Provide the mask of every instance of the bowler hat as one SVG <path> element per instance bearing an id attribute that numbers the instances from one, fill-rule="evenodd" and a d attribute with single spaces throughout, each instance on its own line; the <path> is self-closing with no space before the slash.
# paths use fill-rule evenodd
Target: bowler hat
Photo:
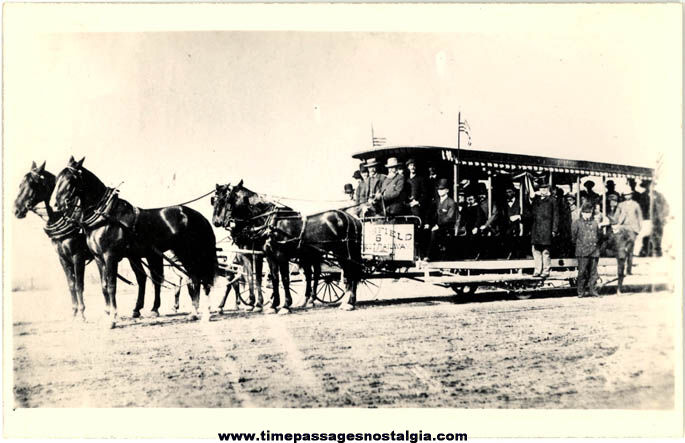
<path id="1" fill-rule="evenodd" d="M 615 182 L 613 180 L 607 180 L 606 183 L 607 186 L 613 185 L 611 186 L 615 185 Z"/>
<path id="2" fill-rule="evenodd" d="M 361 163 L 359 167 L 359 171 L 363 173 L 366 172 L 367 172 L 367 166 L 363 163 Z"/>
<path id="3" fill-rule="evenodd" d="M 362 177 L 360 171 L 356 170 L 355 172 L 354 170 L 353 177 L 355 179 L 362 179 Z"/>
<path id="4" fill-rule="evenodd" d="M 438 184 L 437 189 L 448 189 L 449 187 L 449 181 L 445 178 L 440 178 Z"/>
<path id="5" fill-rule="evenodd" d="M 347 194 L 353 193 L 354 191 L 354 189 L 352 185 L 348 183 L 344 185 L 344 192 Z"/>
<path id="6" fill-rule="evenodd" d="M 405 163 L 406 167 L 407 166 L 411 164 L 416 164 L 416 162 L 414 158 L 409 158 Z"/>
<path id="7" fill-rule="evenodd" d="M 550 186 L 551 185 L 547 182 L 541 182 L 539 183 L 538 184 L 538 188 L 549 188 Z"/>
<path id="8" fill-rule="evenodd" d="M 389 157 L 387 163 L 384 165 L 388 168 L 398 167 L 401 166 L 396 157 Z"/>
<path id="9" fill-rule="evenodd" d="M 645 187 L 650 185 L 652 181 L 645 179 L 641 181 L 640 186 L 644 188 Z"/>
<path id="10" fill-rule="evenodd" d="M 581 212 L 587 213 L 591 213 L 593 212 L 593 208 L 591 204 L 587 203 L 586 203 L 582 205 Z"/>
<path id="11" fill-rule="evenodd" d="M 576 200 L 576 196 L 572 194 L 568 193 L 570 194 L 567 194 L 563 197 L 567 200 L 571 200 L 575 202 Z"/>
<path id="12" fill-rule="evenodd" d="M 595 185 L 594 181 L 590 180 L 586 180 L 588 181 L 585 181 L 584 186 L 587 188 L 591 188 L 595 186 Z"/>
<path id="13" fill-rule="evenodd" d="M 366 167 L 378 166 L 379 165 L 378 161 L 374 158 L 370 158 L 366 160 Z"/>

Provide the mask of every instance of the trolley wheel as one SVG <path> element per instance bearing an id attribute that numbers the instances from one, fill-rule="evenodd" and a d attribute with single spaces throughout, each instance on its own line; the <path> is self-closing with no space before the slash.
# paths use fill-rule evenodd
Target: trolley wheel
<path id="1" fill-rule="evenodd" d="M 454 291 L 457 296 L 469 296 L 474 295 L 478 287 L 478 284 L 457 284 L 455 283 L 450 285 L 451 289 Z"/>
<path id="2" fill-rule="evenodd" d="M 526 300 L 531 298 L 532 294 L 531 292 L 515 292 L 514 295 L 518 300 Z"/>
<path id="3" fill-rule="evenodd" d="M 314 296 L 317 301 L 326 304 L 333 304 L 339 302 L 343 297 L 345 293 L 344 287 L 341 281 L 341 272 L 331 271 L 333 272 L 322 272 L 320 275 L 319 282 L 316 293 Z"/>

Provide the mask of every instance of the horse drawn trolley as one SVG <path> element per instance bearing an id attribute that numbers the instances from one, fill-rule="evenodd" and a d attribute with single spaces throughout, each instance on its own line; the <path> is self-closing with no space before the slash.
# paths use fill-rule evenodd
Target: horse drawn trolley
<path id="1" fill-rule="evenodd" d="M 357 260 L 343 249 L 333 251 L 305 235 L 308 220 L 316 220 L 322 214 L 292 217 L 304 221 L 291 230 L 287 224 L 282 232 L 280 242 L 311 250 L 323 263 L 319 287 L 314 290 L 312 298 L 324 303 L 339 303 L 345 294 L 344 273 L 339 261 L 359 262 L 360 272 L 358 288 L 371 294 L 377 293 L 380 280 L 404 278 L 452 289 L 457 296 L 472 294 L 480 287 L 496 288 L 526 299 L 535 290 L 574 286 L 577 266 L 570 234 L 572 210 L 569 204 L 577 206 L 592 193 L 596 217 L 605 219 L 611 210 L 610 200 L 615 187 L 634 188 L 639 181 L 650 182 L 654 179 L 654 170 L 647 168 L 613 164 L 431 146 L 396 146 L 377 148 L 358 153 L 352 156 L 366 163 L 371 160 L 399 159 L 401 164 L 411 158 L 427 181 L 445 179 L 449 182 L 449 196 L 463 206 L 462 196 L 481 197 L 478 203 L 486 214 L 486 228 L 465 232 L 463 217 L 457 217 L 453 228 L 437 248 L 437 258 L 426 256 L 430 239 L 430 208 L 419 213 L 390 216 L 378 208 L 372 216 L 365 216 L 366 205 L 356 205 L 332 211 L 338 213 L 353 213 L 357 221 L 347 223 L 348 235 L 342 241 L 354 240 L 360 250 Z M 545 278 L 534 277 L 529 213 L 532 199 L 541 183 L 548 183 L 554 191 L 552 196 L 559 204 L 559 229 L 551 248 L 551 274 Z M 603 285 L 611 283 L 616 273 L 615 247 L 609 233 L 600 246 L 599 277 Z M 657 258 L 635 256 L 632 280 L 639 281 L 638 276 L 646 276 L 654 283 Z M 637 243 L 651 244 L 650 230 L 655 213 L 652 203 L 647 203 L 645 228 L 638 238 Z M 246 266 L 234 263 L 231 275 L 240 274 L 246 279 L 255 279 L 251 266 Z M 279 208 L 275 205 L 274 213 L 267 215 L 251 212 L 250 217 L 260 218 L 261 230 L 267 225 L 269 216 L 278 218 Z M 654 191 L 647 186 L 642 194 L 645 201 L 655 202 Z M 509 217 L 505 208 L 514 206 L 513 211 L 520 217 Z M 227 186 L 217 190 L 217 196 L 230 191 Z M 252 299 L 241 297 L 243 303 L 252 304 Z M 300 263 L 295 254 L 290 257 Z"/>

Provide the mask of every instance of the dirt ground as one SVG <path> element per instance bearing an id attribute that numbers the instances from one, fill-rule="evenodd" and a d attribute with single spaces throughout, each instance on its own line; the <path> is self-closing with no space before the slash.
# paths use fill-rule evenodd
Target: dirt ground
<path id="1" fill-rule="evenodd" d="M 14 394 L 17 407 L 382 407 L 672 409 L 674 404 L 674 345 L 679 298 L 669 291 L 578 299 L 565 290 L 526 300 L 509 299 L 498 294 L 477 294 L 476 301 L 453 303 L 450 290 L 403 281 L 385 281 L 378 293 L 366 297 L 354 313 L 323 306 L 283 316 L 241 312 L 213 313 L 210 322 L 190 321 L 186 315 L 171 313 L 173 294 L 164 291 L 161 318 L 130 319 L 135 297 L 131 288 L 121 288 L 119 298 L 121 320 L 116 330 L 105 329 L 104 304 L 98 287 L 88 287 L 86 300 L 88 323 L 70 321 L 70 298 L 62 291 L 14 292 L 13 299 Z M 184 293 L 181 311 L 189 312 L 189 299 Z M 221 292 L 221 285 L 211 294 L 215 306 Z"/>

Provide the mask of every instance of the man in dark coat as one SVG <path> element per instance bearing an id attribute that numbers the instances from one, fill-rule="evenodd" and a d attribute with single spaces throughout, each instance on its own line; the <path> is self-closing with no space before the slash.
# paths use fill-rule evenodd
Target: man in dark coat
<path id="1" fill-rule="evenodd" d="M 366 186 L 366 194 L 367 198 L 366 202 L 371 204 L 365 206 L 365 208 L 361 211 L 361 215 L 375 215 L 372 200 L 380 190 L 383 183 L 386 177 L 385 175 L 377 172 L 379 164 L 375 158 L 369 158 L 366 163 L 366 167 L 370 176 L 365 180 Z"/>
<path id="2" fill-rule="evenodd" d="M 368 172 L 365 166 L 363 168 L 354 172 L 353 177 L 357 182 L 357 186 L 355 190 L 355 203 L 358 205 L 365 203 L 368 199 L 367 190 L 367 185 L 366 181 L 368 178 Z"/>
<path id="3" fill-rule="evenodd" d="M 395 157 L 390 157 L 386 165 L 388 173 L 382 184 L 380 189 L 373 198 L 375 205 L 376 212 L 388 216 L 403 215 L 407 215 L 407 198 L 408 192 L 404 176 L 397 171 L 402 166 Z"/>
<path id="4" fill-rule="evenodd" d="M 463 221 L 462 225 L 467 236 L 475 236 L 479 234 L 480 228 L 487 220 L 486 216 L 481 207 L 476 200 L 476 197 L 472 191 L 466 198 L 466 207 L 463 211 Z"/>
<path id="5" fill-rule="evenodd" d="M 597 266 L 599 258 L 599 254 L 600 228 L 596 220 L 592 217 L 593 207 L 587 202 L 581 209 L 581 217 L 573 222 L 571 229 L 572 239 L 575 244 L 575 253 L 577 260 L 577 268 L 578 272 L 577 283 L 577 291 L 578 297 L 591 296 L 598 296 L 595 285 L 597 277 Z"/>
<path id="6" fill-rule="evenodd" d="M 506 235 L 511 237 L 520 236 L 522 235 L 521 211 L 520 202 L 516 194 L 516 189 L 512 186 L 507 186 L 505 191 L 506 203 L 506 213 L 509 223 Z"/>
<path id="7" fill-rule="evenodd" d="M 422 223 L 426 223 L 428 220 L 428 212 L 430 201 L 430 197 L 428 193 L 427 183 L 423 176 L 417 174 L 416 163 L 414 159 L 409 159 L 406 163 L 409 173 L 409 177 L 407 181 L 409 188 L 409 205 L 412 215 L 419 217 L 422 221 Z"/>
<path id="8" fill-rule="evenodd" d="M 448 197 L 449 183 L 447 179 L 440 179 L 437 187 L 439 198 L 437 205 L 437 211 L 435 215 L 435 223 L 431 230 L 431 236 L 429 258 L 432 259 L 440 258 L 441 254 L 440 251 L 446 246 L 447 240 L 451 235 L 454 230 L 457 212 L 457 206 L 453 199 Z"/>
<path id="9" fill-rule="evenodd" d="M 600 195 L 593 191 L 595 184 L 593 180 L 588 180 L 583 184 L 586 189 L 580 192 L 580 195 L 585 197 L 587 201 L 593 205 L 601 201 Z"/>
<path id="10" fill-rule="evenodd" d="M 551 266 L 550 249 L 553 239 L 557 235 L 559 222 L 559 217 L 555 199 L 550 196 L 549 188 L 549 184 L 544 183 L 539 186 L 539 195 L 535 196 L 532 203 L 530 214 L 532 217 L 531 238 L 533 258 L 535 265 L 534 277 L 541 277 L 545 278 L 549 276 Z"/>

